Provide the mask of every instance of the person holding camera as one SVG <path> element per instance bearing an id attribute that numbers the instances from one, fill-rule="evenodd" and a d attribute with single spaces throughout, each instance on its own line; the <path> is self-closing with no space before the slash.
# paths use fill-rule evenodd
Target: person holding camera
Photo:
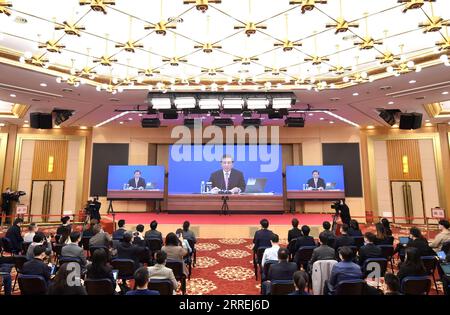
<path id="1" fill-rule="evenodd" d="M 12 197 L 11 199 L 13 193 L 10 189 L 9 186 L 2 194 L 2 203 L 1 205 L 2 215 L 0 215 L 0 225 L 2 225 L 2 218 L 3 214 L 5 215 L 5 219 L 4 224 L 10 224 L 11 206 Z"/>

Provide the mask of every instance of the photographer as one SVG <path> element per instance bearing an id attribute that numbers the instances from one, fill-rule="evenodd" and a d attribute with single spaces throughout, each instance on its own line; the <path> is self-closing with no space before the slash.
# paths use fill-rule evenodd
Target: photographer
<path id="1" fill-rule="evenodd" d="M 87 215 L 90 219 L 94 219 L 98 220 L 99 223 L 101 219 L 100 212 L 101 203 L 98 201 L 99 197 L 97 196 L 96 196 L 92 199 L 94 200 L 89 200 L 85 209 Z"/>
<path id="2" fill-rule="evenodd" d="M 12 203 L 13 201 L 18 202 L 20 197 L 26 194 L 25 192 L 21 191 L 14 192 L 8 187 L 2 195 L 1 211 L 5 214 L 6 218 L 5 219 L 5 224 L 11 224 L 12 207 Z M 2 224 L 1 219 L 1 215 L 0 218 L 0 225 Z"/>
<path id="3" fill-rule="evenodd" d="M 339 217 L 340 219 L 340 224 L 345 224 L 349 225 L 351 219 L 349 207 L 348 207 L 345 202 L 345 198 L 341 200 L 335 201 L 331 206 L 331 208 L 335 210 L 335 215 L 333 221 L 333 231 L 337 231 L 337 221 Z"/>

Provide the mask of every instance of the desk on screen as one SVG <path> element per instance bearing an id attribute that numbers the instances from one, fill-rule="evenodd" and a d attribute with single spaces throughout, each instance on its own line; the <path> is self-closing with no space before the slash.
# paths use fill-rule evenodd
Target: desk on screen
<path id="1" fill-rule="evenodd" d="M 332 200 L 341 199 L 345 198 L 345 192 L 342 190 L 287 190 L 287 199 L 290 200 L 294 199 L 297 200 Z"/>
<path id="2" fill-rule="evenodd" d="M 164 197 L 164 193 L 162 190 L 156 189 L 154 190 L 108 190 L 107 193 L 107 198 L 110 199 L 116 200 L 139 199 L 163 199 Z"/>
<path id="3" fill-rule="evenodd" d="M 223 203 L 222 196 L 228 196 L 228 201 L 229 211 L 233 213 L 240 212 L 261 212 L 280 213 L 284 212 L 283 207 L 283 196 L 280 194 L 273 194 L 264 193 L 260 194 L 241 194 L 231 195 L 209 194 L 168 194 L 167 207 L 169 212 L 220 212 Z"/>

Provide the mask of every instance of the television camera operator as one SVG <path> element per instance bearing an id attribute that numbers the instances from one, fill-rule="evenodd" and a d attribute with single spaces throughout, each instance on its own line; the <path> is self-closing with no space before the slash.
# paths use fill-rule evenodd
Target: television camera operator
<path id="1" fill-rule="evenodd" d="M 85 210 L 87 216 L 86 218 L 87 222 L 88 222 L 93 219 L 99 220 L 98 221 L 99 223 L 101 218 L 100 213 L 101 204 L 98 200 L 99 198 L 100 197 L 96 196 L 91 200 L 88 200 Z"/>
<path id="2" fill-rule="evenodd" d="M 8 187 L 2 194 L 1 212 L 5 214 L 6 218 L 4 223 L 6 224 L 10 224 L 11 222 L 12 206 L 12 202 L 19 202 L 19 198 L 27 194 L 23 191 L 13 191 Z M 1 220 L 2 216 L 0 214 L 0 225 L 2 224 Z"/>
<path id="3" fill-rule="evenodd" d="M 349 225 L 351 220 L 350 211 L 348 206 L 345 202 L 345 199 L 335 201 L 331 206 L 332 207 L 330 208 L 335 210 L 335 214 L 333 217 L 333 226 L 332 230 L 334 231 L 338 230 L 337 227 L 337 221 L 339 217 L 341 222 L 341 224 L 345 224 Z"/>

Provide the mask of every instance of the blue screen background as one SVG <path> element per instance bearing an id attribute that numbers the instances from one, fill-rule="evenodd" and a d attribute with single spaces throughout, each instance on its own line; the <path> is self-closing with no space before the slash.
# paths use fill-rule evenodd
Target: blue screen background
<path id="1" fill-rule="evenodd" d="M 278 153 L 278 162 L 276 166 L 276 170 L 272 172 L 261 172 L 260 168 L 261 164 L 268 164 L 271 162 L 258 160 L 249 160 L 249 151 L 260 149 L 261 145 L 171 145 L 169 148 L 169 160 L 168 167 L 169 171 L 168 188 L 169 193 L 175 194 L 188 193 L 200 193 L 201 181 L 208 181 L 211 173 L 221 169 L 220 160 L 222 153 L 234 150 L 233 158 L 234 162 L 233 168 L 243 172 L 246 184 L 249 177 L 260 178 L 267 178 L 267 182 L 265 188 L 265 192 L 273 192 L 277 194 L 282 194 L 282 165 L 281 146 L 277 145 L 268 145 L 264 148 L 269 154 L 275 149 Z M 194 157 L 194 150 L 199 154 L 203 148 L 210 152 L 217 152 L 218 160 L 209 161 L 204 159 L 197 161 L 192 158 L 192 161 L 178 161 L 172 156 L 172 152 L 179 152 L 181 149 L 190 151 L 191 156 Z M 245 152 L 245 161 L 237 161 L 237 151 Z"/>
<path id="2" fill-rule="evenodd" d="M 332 182 L 336 183 L 335 189 L 344 190 L 344 184 L 343 165 L 329 166 L 315 165 L 317 166 L 286 166 L 286 184 L 287 190 L 302 190 L 304 184 L 306 184 L 309 179 L 312 178 L 312 170 L 318 170 L 321 178 L 324 179 L 325 183 Z"/>
<path id="3" fill-rule="evenodd" d="M 164 190 L 164 174 L 165 170 L 164 166 L 133 165 L 129 166 L 125 165 L 110 165 L 108 171 L 108 183 L 107 188 L 108 190 L 123 189 L 123 185 L 129 181 L 134 175 L 135 170 L 141 170 L 141 177 L 145 179 L 146 183 L 152 182 L 152 183 L 156 184 L 156 189 Z"/>

